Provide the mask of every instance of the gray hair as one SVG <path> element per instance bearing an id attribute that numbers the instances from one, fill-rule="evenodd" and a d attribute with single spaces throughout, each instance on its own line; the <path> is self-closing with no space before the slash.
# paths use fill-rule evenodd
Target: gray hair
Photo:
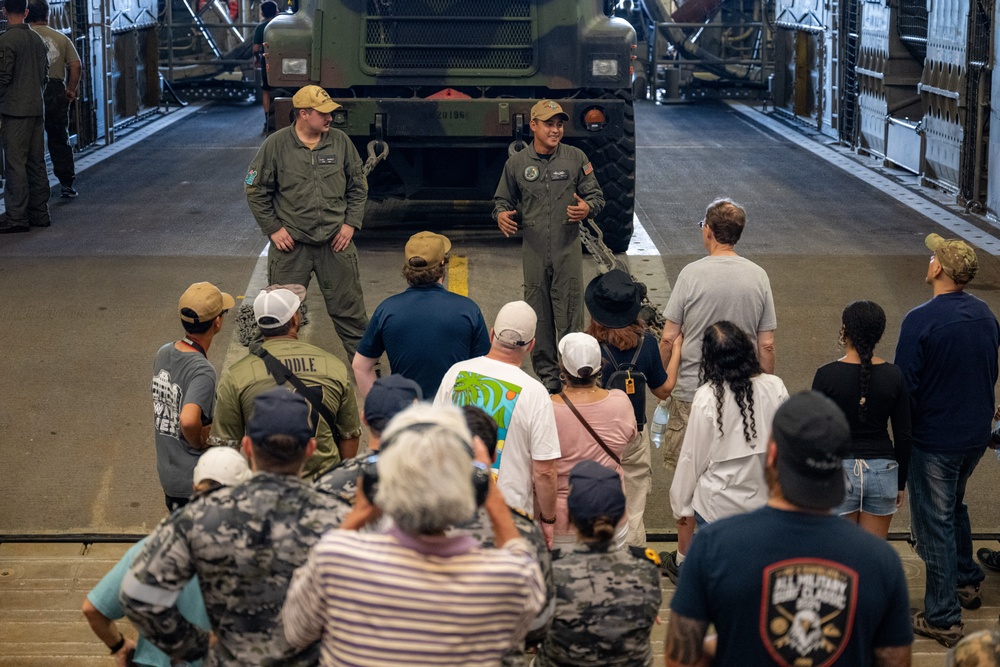
<path id="1" fill-rule="evenodd" d="M 400 530 L 410 535 L 426 535 L 438 533 L 449 527 L 466 522 L 472 517 L 476 509 L 472 479 L 471 436 L 462 413 L 453 406 L 435 406 L 424 403 L 415 405 L 394 416 L 383 433 L 382 448 L 378 461 L 379 484 L 375 502 Z"/>

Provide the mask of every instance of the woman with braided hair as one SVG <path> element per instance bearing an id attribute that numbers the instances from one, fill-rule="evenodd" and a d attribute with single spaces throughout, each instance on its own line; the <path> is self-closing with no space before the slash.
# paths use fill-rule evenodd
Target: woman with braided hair
<path id="1" fill-rule="evenodd" d="M 778 408 L 789 396 L 781 378 L 762 372 L 752 339 L 732 322 L 720 321 L 707 328 L 702 339 L 701 384 L 693 398 L 690 417 L 670 491 L 670 499 L 678 526 L 678 553 L 665 568 L 668 572 L 682 561 L 696 523 L 703 524 L 756 509 L 766 504 L 768 493 L 764 471 L 771 423 Z"/>
<path id="2" fill-rule="evenodd" d="M 883 309 L 872 301 L 856 301 L 844 308 L 839 341 L 846 351 L 843 357 L 818 369 L 811 387 L 832 399 L 844 411 L 851 428 L 851 449 L 842 456 L 847 482 L 847 495 L 837 513 L 879 537 L 887 538 L 892 516 L 902 504 L 911 449 L 910 398 L 901 372 L 898 367 L 873 354 L 884 331 L 887 320 Z M 889 436 L 888 426 L 891 421 L 893 438 Z"/>

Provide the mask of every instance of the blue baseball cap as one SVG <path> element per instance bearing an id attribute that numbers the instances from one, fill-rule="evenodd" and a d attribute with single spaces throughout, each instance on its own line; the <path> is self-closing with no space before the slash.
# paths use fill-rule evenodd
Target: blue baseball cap
<path id="1" fill-rule="evenodd" d="M 400 375 L 396 374 L 376 379 L 365 399 L 364 408 L 365 420 L 374 431 L 382 432 L 389 421 L 397 414 L 412 405 L 415 401 L 419 401 L 423 399 L 421 387 L 415 382 Z"/>
<path id="2" fill-rule="evenodd" d="M 569 476 L 569 494 L 567 500 L 567 507 L 573 518 L 579 521 L 585 521 L 605 516 L 617 523 L 625 513 L 626 503 L 621 479 L 616 472 L 592 460 L 586 460 L 576 464 L 572 469 Z"/>
<path id="3" fill-rule="evenodd" d="M 281 435 L 292 437 L 303 446 L 315 435 L 315 427 L 310 421 L 310 407 L 305 398 L 284 388 L 276 387 L 255 397 L 253 415 L 247 426 L 247 433 L 253 442 L 260 443 L 270 436 Z"/>

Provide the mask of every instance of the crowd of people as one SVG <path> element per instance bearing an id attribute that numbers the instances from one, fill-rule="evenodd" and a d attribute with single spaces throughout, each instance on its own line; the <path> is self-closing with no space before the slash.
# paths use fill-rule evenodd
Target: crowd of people
<path id="1" fill-rule="evenodd" d="M 874 355 L 887 321 L 877 303 L 849 303 L 842 317 L 843 357 L 817 370 L 812 390 L 791 395 L 775 372 L 775 308 L 767 273 L 734 250 L 747 225 L 744 208 L 725 198 L 710 203 L 699 226 L 707 256 L 682 269 L 664 311 L 667 323 L 658 340 L 640 317 L 644 288 L 623 271 L 608 271 L 582 288 L 575 224 L 604 203 L 587 156 L 560 144 L 566 113 L 548 99 L 531 109 L 532 145 L 511 157 L 498 188 L 494 216 L 502 234 L 524 233 L 525 298 L 504 304 L 489 328 L 476 302 L 445 290 L 452 242 L 435 232 L 414 233 L 403 250 L 405 289 L 365 316 L 353 243 L 366 188 L 358 157 L 329 126 L 334 103 L 320 87 L 305 87 L 295 97 L 296 123 L 268 137 L 245 177 L 250 207 L 270 243 L 269 286 L 252 300 L 257 343 L 218 377 L 206 355 L 236 300 L 209 283 L 195 283 L 181 296 L 177 310 L 185 336 L 158 350 L 152 387 L 158 472 L 170 516 L 87 597 L 86 617 L 120 664 L 301 665 L 651 665 L 651 638 L 661 603 L 661 572 L 677 582 L 666 632 L 666 665 L 909 665 L 914 631 L 952 647 L 964 637 L 961 608 L 978 608 L 983 571 L 973 559 L 964 484 L 990 442 L 1000 325 L 984 303 L 964 290 L 979 268 L 968 243 L 928 235 L 930 299 L 902 321 L 894 364 Z M 643 518 L 651 486 L 652 451 L 646 428 L 647 392 L 670 411 L 664 450 L 679 549 L 659 556 L 648 549 Z M 916 548 L 928 567 L 924 610 L 911 612 L 901 560 L 884 538 L 908 488 Z M 299 340 L 304 295 L 314 273 L 355 374 L 335 355 Z M 113 622 L 125 614 L 151 646 L 137 648 Z M 1000 563 L 1000 553 L 979 553 L 987 568 Z M 968 643 L 953 658 L 974 654 Z"/>

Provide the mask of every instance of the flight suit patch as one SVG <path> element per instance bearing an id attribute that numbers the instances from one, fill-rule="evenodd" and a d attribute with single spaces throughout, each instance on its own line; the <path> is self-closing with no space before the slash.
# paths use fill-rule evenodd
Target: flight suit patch
<path id="1" fill-rule="evenodd" d="M 320 165 L 333 165 L 337 163 L 336 156 L 335 154 L 322 154 L 317 156 L 317 163 Z"/>
<path id="2" fill-rule="evenodd" d="M 590 175 L 593 171 L 593 167 L 591 162 L 587 162 L 583 167 L 583 171 L 585 175 Z"/>
<path id="3" fill-rule="evenodd" d="M 258 173 L 256 169 L 250 169 L 247 174 L 245 181 L 246 185 L 253 185 Z"/>
<path id="4" fill-rule="evenodd" d="M 568 171 L 562 170 L 552 171 L 552 177 L 551 177 L 553 181 L 560 180 L 566 180 L 570 177 Z"/>
<path id="5" fill-rule="evenodd" d="M 524 177 L 528 182 L 533 182 L 537 179 L 539 175 L 539 171 L 537 167 L 532 164 L 524 169 Z"/>

